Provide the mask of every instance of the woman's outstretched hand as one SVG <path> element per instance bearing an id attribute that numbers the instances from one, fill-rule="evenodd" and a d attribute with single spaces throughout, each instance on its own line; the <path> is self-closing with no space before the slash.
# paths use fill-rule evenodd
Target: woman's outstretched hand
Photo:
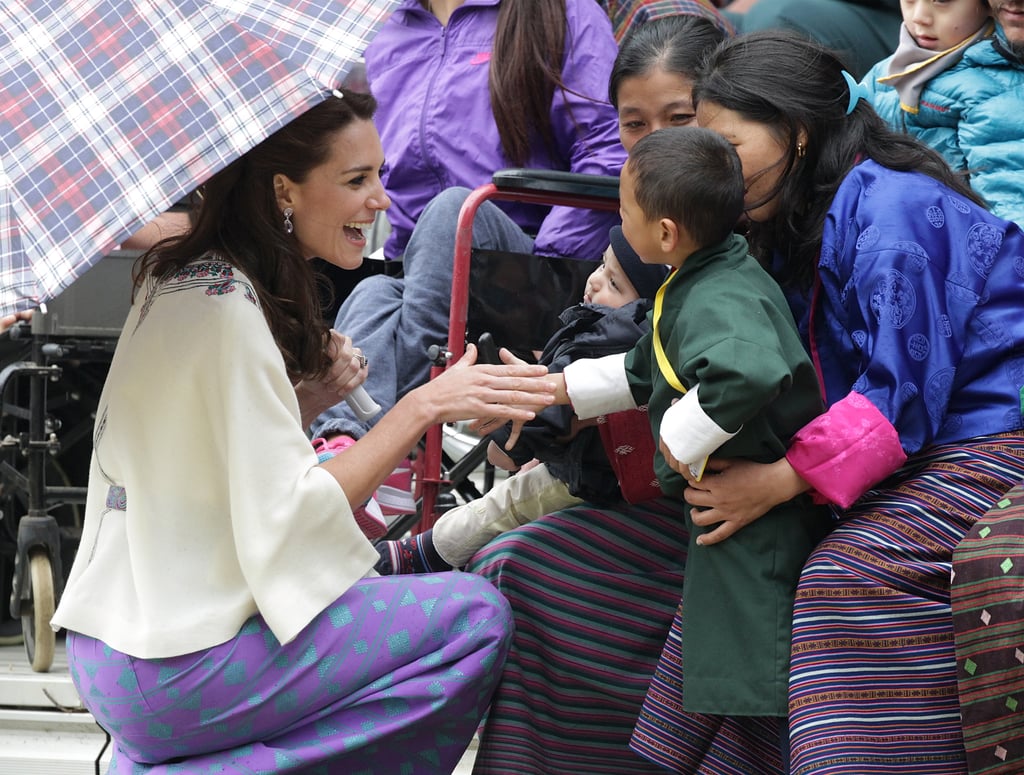
<path id="1" fill-rule="evenodd" d="M 477 348 L 470 343 L 461 359 L 418 390 L 427 391 L 438 422 L 485 418 L 499 425 L 511 420 L 520 424 L 533 418 L 538 410 L 554 402 L 556 387 L 545 366 L 525 363 L 503 348 L 500 352 L 503 365 L 476 364 Z"/>
<path id="2" fill-rule="evenodd" d="M 482 435 L 489 433 L 506 424 L 509 418 L 498 415 L 492 414 L 478 417 L 470 428 Z M 534 417 L 528 417 L 523 419 L 513 418 L 510 434 L 505 446 L 505 450 L 511 450 L 517 442 L 524 424 Z M 527 366 L 527 362 L 519 358 L 506 348 L 502 348 L 499 353 L 503 363 L 508 365 Z M 547 403 L 553 403 L 557 402 L 559 394 L 564 392 L 564 381 L 561 374 L 549 375 L 555 390 L 555 400 Z M 546 405 L 534 405 L 530 407 L 534 412 L 544 408 Z M 540 366 L 545 369 L 547 375 L 547 366 Z"/>
<path id="3" fill-rule="evenodd" d="M 696 539 L 699 545 L 706 546 L 721 542 L 757 519 L 775 506 L 786 501 L 807 490 L 808 486 L 792 468 L 784 457 L 773 463 L 764 464 L 738 459 L 710 459 L 700 481 L 696 481 L 686 465 L 674 460 L 662 442 L 660 448 L 670 466 L 686 478 L 689 485 L 684 492 L 684 499 L 691 507 L 691 518 L 695 525 L 705 528 L 716 526 Z"/>
<path id="4" fill-rule="evenodd" d="M 468 344 L 465 356 L 439 375 L 407 393 L 388 411 L 353 445 L 321 465 L 334 475 L 353 505 L 365 501 L 415 445 L 427 428 L 438 423 L 472 419 L 483 416 L 501 418 L 502 422 L 509 420 L 527 420 L 533 417 L 536 409 L 551 404 L 554 399 L 555 385 L 544 366 L 524 364 L 489 365 L 476 363 L 476 347 Z"/>

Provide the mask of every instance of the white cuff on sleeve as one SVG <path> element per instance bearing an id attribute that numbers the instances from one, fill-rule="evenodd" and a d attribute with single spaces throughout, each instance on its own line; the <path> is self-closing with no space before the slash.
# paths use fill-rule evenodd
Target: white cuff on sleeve
<path id="1" fill-rule="evenodd" d="M 675 459 L 689 466 L 695 478 L 700 479 L 708 456 L 740 431 L 729 433 L 716 424 L 705 412 L 700 405 L 698 397 L 699 385 L 695 385 L 678 401 L 667 409 L 662 419 L 660 434 L 662 439 Z"/>
<path id="2" fill-rule="evenodd" d="M 623 353 L 610 355 L 595 359 L 582 359 L 569 364 L 564 370 L 566 390 L 576 416 L 582 419 L 596 417 L 604 414 L 637 408 L 627 380 L 624 363 L 626 355 Z"/>

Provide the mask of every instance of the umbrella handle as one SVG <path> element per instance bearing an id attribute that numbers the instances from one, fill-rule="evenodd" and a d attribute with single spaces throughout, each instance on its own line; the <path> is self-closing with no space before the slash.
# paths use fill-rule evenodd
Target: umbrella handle
<path id="1" fill-rule="evenodd" d="M 381 407 L 370 396 L 364 388 L 360 385 L 344 398 L 347 403 L 360 420 L 366 421 L 377 415 L 381 411 Z"/>

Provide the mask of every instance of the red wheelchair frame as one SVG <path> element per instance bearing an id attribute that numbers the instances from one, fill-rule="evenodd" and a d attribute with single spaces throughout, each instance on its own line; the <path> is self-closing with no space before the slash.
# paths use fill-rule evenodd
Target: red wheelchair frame
<path id="1" fill-rule="evenodd" d="M 433 348 L 430 378 L 434 378 L 464 354 L 469 312 L 473 222 L 477 211 L 484 202 L 494 200 L 553 206 L 558 205 L 616 212 L 619 206 L 618 177 L 519 168 L 497 171 L 491 181 L 475 189 L 462 206 L 457 225 L 447 347 Z M 483 461 L 486 452 L 482 443 L 469 455 L 466 466 L 460 460 L 458 475 L 444 476 L 442 451 L 443 431 L 441 424 L 427 429 L 422 453 L 414 463 L 418 507 L 417 513 L 395 523 L 389 529 L 387 538 L 398 538 L 411 528 L 414 533 L 431 528 L 444 510 L 439 510 L 439 496 Z"/>

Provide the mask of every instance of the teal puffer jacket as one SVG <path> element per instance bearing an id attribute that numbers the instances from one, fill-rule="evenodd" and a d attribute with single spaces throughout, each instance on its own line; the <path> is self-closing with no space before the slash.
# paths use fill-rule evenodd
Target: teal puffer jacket
<path id="1" fill-rule="evenodd" d="M 973 189 L 983 197 L 997 216 L 1024 225 L 1024 132 L 1021 128 L 1024 115 L 1024 65 L 1009 52 L 1002 30 L 998 30 L 996 36 L 978 41 L 966 49 L 959 61 L 933 78 L 922 91 L 918 111 L 913 113 L 901 109 L 898 95 L 893 86 L 877 81 L 887 74 L 890 58 L 877 63 L 861 81 L 869 91 L 876 110 L 893 128 L 913 134 L 942 154 L 953 169 L 967 171 Z"/>

